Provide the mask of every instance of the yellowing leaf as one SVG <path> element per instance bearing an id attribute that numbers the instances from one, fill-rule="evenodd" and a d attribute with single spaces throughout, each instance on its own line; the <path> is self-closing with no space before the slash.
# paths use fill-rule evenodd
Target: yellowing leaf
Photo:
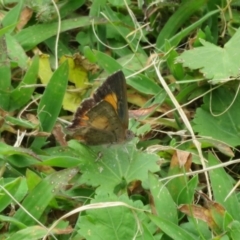
<path id="1" fill-rule="evenodd" d="M 41 81 L 43 84 L 47 84 L 52 76 L 52 71 L 50 65 L 49 59 L 49 55 L 45 54 L 41 54 L 43 55 L 40 55 L 39 62 L 39 77 Z"/>
<path id="2" fill-rule="evenodd" d="M 72 93 L 66 92 L 64 96 L 63 103 L 63 109 L 67 110 L 71 112 L 75 112 L 81 101 L 82 100 L 80 95 L 78 94 L 80 93 Z"/>
<path id="3" fill-rule="evenodd" d="M 80 55 L 79 55 L 72 56 L 63 56 L 60 60 L 60 62 L 64 62 L 66 60 L 68 61 L 69 67 L 69 81 L 73 83 L 74 83 L 77 88 L 85 88 L 88 81 L 87 75 L 87 71 L 84 67 L 82 63 L 82 58 Z"/>

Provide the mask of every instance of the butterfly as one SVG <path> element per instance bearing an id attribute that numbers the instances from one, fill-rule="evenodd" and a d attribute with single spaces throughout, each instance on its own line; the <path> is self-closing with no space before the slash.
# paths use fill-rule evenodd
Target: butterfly
<path id="1" fill-rule="evenodd" d="M 122 71 L 118 71 L 107 78 L 99 88 L 95 92 L 91 98 L 88 98 L 83 101 L 77 110 L 71 125 L 67 127 L 67 131 L 74 138 L 87 145 L 117 144 L 127 141 L 134 137 L 133 131 L 128 130 L 128 109 L 126 87 L 126 80 Z"/>

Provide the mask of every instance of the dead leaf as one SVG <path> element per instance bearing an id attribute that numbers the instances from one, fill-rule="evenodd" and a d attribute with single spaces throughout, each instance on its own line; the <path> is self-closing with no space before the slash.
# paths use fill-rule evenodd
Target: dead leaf
<path id="1" fill-rule="evenodd" d="M 189 205 L 183 204 L 185 205 L 180 205 L 178 209 L 182 212 L 189 216 L 199 219 L 207 223 L 210 228 L 217 234 L 221 234 L 222 230 L 222 225 L 224 217 L 226 211 L 223 207 L 223 206 L 218 203 L 208 200 L 207 203 L 207 207 L 205 207 L 194 205 Z"/>
<path id="2" fill-rule="evenodd" d="M 156 108 L 159 105 L 157 104 L 156 104 L 152 106 L 147 108 L 143 108 L 135 110 L 129 110 L 129 117 L 132 118 L 136 118 L 136 119 L 141 117 L 145 117 L 152 113 Z"/>
<path id="3" fill-rule="evenodd" d="M 22 11 L 21 12 L 17 27 L 16 27 L 19 32 L 28 22 L 31 18 L 33 13 L 33 10 L 27 7 L 24 7 Z"/>
<path id="4" fill-rule="evenodd" d="M 57 142 L 62 146 L 67 146 L 66 138 L 65 140 L 66 135 L 63 131 L 63 129 L 61 125 L 60 124 L 56 124 L 54 127 L 54 128 L 52 132 L 52 133 L 54 136 Z"/>
<path id="5" fill-rule="evenodd" d="M 171 165 L 170 168 L 177 167 L 175 166 L 181 167 L 185 167 L 185 171 L 188 172 L 189 172 L 192 161 L 192 157 L 191 153 L 184 151 L 180 150 L 176 150 L 172 157 L 171 161 Z"/>

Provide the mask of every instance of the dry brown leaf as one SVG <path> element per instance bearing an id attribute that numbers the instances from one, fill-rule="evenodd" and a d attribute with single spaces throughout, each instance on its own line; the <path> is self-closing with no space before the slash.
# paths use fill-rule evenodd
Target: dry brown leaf
<path id="1" fill-rule="evenodd" d="M 52 133 L 54 136 L 57 142 L 62 146 L 67 146 L 66 138 L 65 140 L 66 135 L 63 131 L 62 126 L 60 124 L 56 124 L 54 127 L 54 128 L 52 132 Z"/>
<path id="2" fill-rule="evenodd" d="M 27 7 L 26 7 L 24 8 L 23 8 L 22 12 L 21 12 L 17 27 L 16 27 L 18 31 L 22 29 L 28 22 L 31 18 L 33 13 L 33 10 Z"/>
<path id="3" fill-rule="evenodd" d="M 192 161 L 192 157 L 191 153 L 179 150 L 176 150 L 172 157 L 171 161 L 171 165 L 170 168 L 173 168 L 177 166 L 179 167 L 183 167 L 183 166 L 185 167 L 185 171 L 188 172 L 189 172 Z"/>

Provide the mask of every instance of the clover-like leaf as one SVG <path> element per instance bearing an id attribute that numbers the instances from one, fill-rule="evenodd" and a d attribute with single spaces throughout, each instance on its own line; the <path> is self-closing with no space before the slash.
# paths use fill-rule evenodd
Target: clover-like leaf
<path id="1" fill-rule="evenodd" d="M 240 44 L 239 46 L 240 38 L 240 28 L 231 39 L 225 44 L 223 48 L 214 45 L 214 44 L 204 41 L 206 40 L 200 40 L 203 46 L 187 51 L 183 52 L 180 57 L 176 58 L 177 62 L 182 62 L 184 67 L 188 67 L 191 69 L 199 69 L 203 73 L 206 78 L 213 80 L 213 83 L 217 83 L 230 77 L 237 76 L 239 73 L 240 63 L 239 59 L 240 51 Z"/>
<path id="2" fill-rule="evenodd" d="M 238 95 L 235 100 L 235 94 L 224 87 L 222 87 L 212 92 L 212 96 L 211 101 L 209 95 L 204 97 L 204 103 L 201 108 L 197 109 L 197 111 L 193 122 L 195 125 L 194 130 L 204 136 L 208 136 L 213 138 L 224 142 L 232 146 L 236 146 L 239 145 L 240 133 L 240 128 L 239 124 L 240 114 L 239 110 L 240 100 L 240 96 Z M 210 112 L 209 107 L 211 103 L 212 109 L 212 113 Z M 231 104 L 234 99 L 234 101 L 232 105 Z M 227 109 L 231 105 L 231 106 L 227 111 Z"/>
<path id="3" fill-rule="evenodd" d="M 139 209 L 143 209 L 143 205 L 141 201 L 132 201 L 127 198 L 124 194 L 119 197 L 115 195 L 103 193 L 98 192 L 94 200 L 91 201 L 91 203 L 100 204 L 97 208 L 99 209 L 93 209 L 86 211 L 86 215 L 81 216 L 78 222 L 78 227 L 80 228 L 79 233 L 87 239 L 91 240 L 100 239 L 154 239 L 152 238 L 147 237 L 148 232 L 157 228 L 153 227 L 149 228 L 147 223 L 148 219 L 146 215 L 141 211 L 136 210 Z M 125 206 L 110 206 L 114 202 L 121 204 L 122 203 L 127 205 Z M 106 203 L 104 207 L 102 203 Z M 107 205 L 109 202 L 109 208 Z M 142 228 L 144 225 L 144 231 Z M 134 210 L 131 209 L 133 206 Z M 101 206 L 103 208 L 98 208 Z"/>
<path id="4" fill-rule="evenodd" d="M 93 147 L 89 150 L 94 152 L 91 158 L 87 157 L 83 158 L 83 162 L 81 165 L 81 170 L 83 174 L 80 182 L 90 185 L 95 186 L 99 186 L 104 189 L 110 191 L 120 184 L 124 183 L 126 184 L 134 180 L 141 180 L 142 182 L 147 181 L 148 177 L 148 171 L 155 172 L 159 170 L 159 168 L 157 164 L 158 156 L 153 154 L 143 152 L 137 150 L 134 141 L 123 145 L 113 145 L 105 147 L 101 146 Z"/>

